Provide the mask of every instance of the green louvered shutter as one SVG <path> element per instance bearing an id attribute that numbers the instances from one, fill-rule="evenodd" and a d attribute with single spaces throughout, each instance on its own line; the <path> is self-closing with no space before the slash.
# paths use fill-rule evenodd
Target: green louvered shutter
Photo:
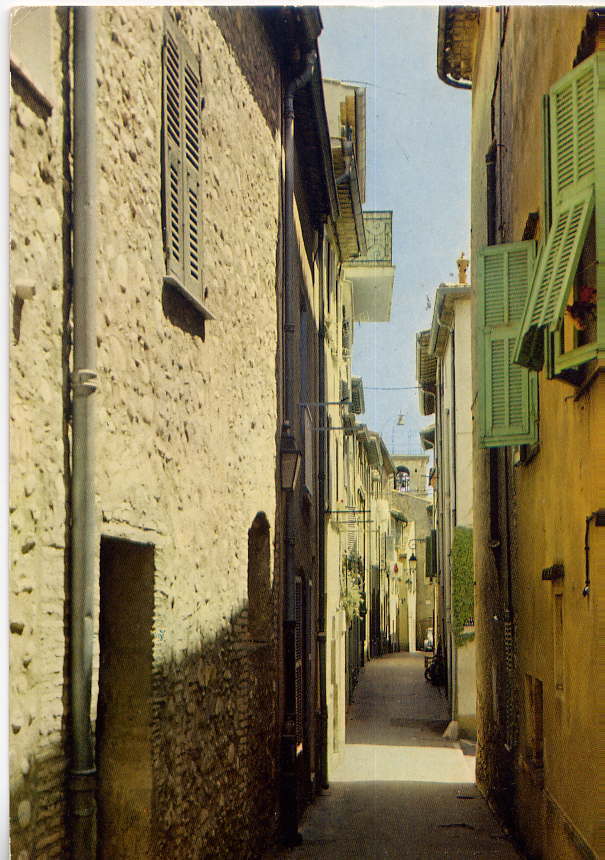
<path id="1" fill-rule="evenodd" d="M 552 225 L 552 196 L 551 173 L 550 121 L 550 100 L 548 94 L 544 94 L 542 104 L 542 123 L 543 145 L 543 206 L 542 229 L 546 236 Z"/>
<path id="2" fill-rule="evenodd" d="M 535 254 L 535 241 L 527 241 L 484 247 L 479 254 L 478 348 L 480 382 L 479 395 L 480 443 L 484 448 L 534 443 L 537 439 L 537 384 L 535 374 L 513 362 L 519 327 L 528 295 Z"/>
<path id="3" fill-rule="evenodd" d="M 542 368 L 544 335 L 547 329 L 554 333 L 560 323 L 573 282 L 595 204 L 601 196 L 605 174 L 605 101 L 603 94 L 605 87 L 605 52 L 594 54 L 558 81 L 545 99 L 546 111 L 549 117 L 549 136 L 545 141 L 544 160 L 550 163 L 552 220 L 543 252 L 536 268 L 515 351 L 515 361 L 524 366 L 536 369 Z M 548 228 L 548 208 L 546 200 L 545 225 Z M 597 260 L 603 258 L 597 248 Z"/>
<path id="4" fill-rule="evenodd" d="M 436 529 L 432 529 L 426 539 L 426 571 L 425 576 L 431 579 L 435 577 L 437 572 L 436 557 Z"/>
<path id="5" fill-rule="evenodd" d="M 554 210 L 569 200 L 570 196 L 589 187 L 594 183 L 596 162 L 599 156 L 597 134 L 598 126 L 596 121 L 599 103 L 599 91 L 605 87 L 605 52 L 599 52 L 594 54 L 558 81 L 550 90 L 550 133 L 552 185 L 552 205 Z"/>
<path id="6" fill-rule="evenodd" d="M 592 185 L 569 199 L 566 203 L 555 210 L 552 226 L 545 246 L 540 255 L 535 271 L 527 303 L 524 311 L 514 360 L 523 365 L 539 369 L 542 363 L 535 360 L 536 342 L 547 328 L 554 332 L 564 310 L 569 292 L 573 282 L 594 207 L 594 192 Z"/>

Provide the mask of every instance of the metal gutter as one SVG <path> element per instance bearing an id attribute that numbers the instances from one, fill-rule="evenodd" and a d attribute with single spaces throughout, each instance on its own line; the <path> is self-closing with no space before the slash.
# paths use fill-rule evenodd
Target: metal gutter
<path id="1" fill-rule="evenodd" d="M 71 559 L 70 700 L 71 760 L 69 784 L 72 845 L 72 856 L 78 860 L 96 857 L 95 771 L 90 713 L 91 698 L 96 534 L 95 529 L 95 426 L 96 356 L 96 92 L 96 13 L 94 7 L 81 6 L 73 9 L 74 35 L 74 88 L 73 251 L 73 424 Z"/>
<path id="2" fill-rule="evenodd" d="M 318 596 L 319 612 L 317 638 L 319 662 L 319 695 L 320 725 L 318 782 L 322 790 L 329 788 L 328 758 L 328 725 L 326 643 L 327 581 L 326 532 L 329 515 L 326 511 L 326 497 L 328 493 L 328 447 L 326 434 L 320 432 L 318 441 L 319 453 L 318 517 L 319 525 L 318 560 L 319 571 Z M 328 426 L 328 419 L 326 403 L 325 320 L 325 308 L 322 294 L 320 304 L 319 345 L 319 386 L 318 391 L 321 417 L 320 422 L 322 426 Z M 326 261 L 322 255 L 321 265 L 322 285 L 329 290 L 330 284 L 325 285 Z M 321 245 L 322 251 L 326 249 L 325 238 Z"/>
<path id="3" fill-rule="evenodd" d="M 429 355 L 434 355 L 437 351 L 437 345 L 440 329 L 445 328 L 451 331 L 451 327 L 447 322 L 442 319 L 441 315 L 448 298 L 457 299 L 470 298 L 472 290 L 471 286 L 454 285 L 440 284 L 436 291 L 433 317 L 428 346 L 427 351 Z"/>

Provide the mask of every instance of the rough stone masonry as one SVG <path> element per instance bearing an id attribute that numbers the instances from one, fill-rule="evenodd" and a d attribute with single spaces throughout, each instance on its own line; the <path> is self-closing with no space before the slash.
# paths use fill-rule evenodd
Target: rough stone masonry
<path id="1" fill-rule="evenodd" d="M 216 320 L 204 324 L 180 295 L 162 284 L 165 268 L 161 218 L 162 8 L 99 8 L 97 13 L 98 281 L 97 316 L 97 536 L 153 547 L 152 703 L 153 838 L 162 857 L 255 856 L 263 833 L 274 827 L 276 747 L 275 698 L 275 638 L 253 643 L 247 629 L 248 532 L 258 512 L 265 512 L 269 530 L 271 595 L 277 589 L 274 574 L 277 302 L 276 273 L 280 185 L 279 69 L 255 10 L 234 10 L 232 17 L 199 7 L 180 10 L 178 25 L 203 63 L 203 233 L 205 299 Z M 25 84 L 14 84 L 11 108 L 11 602 L 11 835 L 14 856 L 22 860 L 66 855 L 65 790 L 68 712 L 68 543 L 70 510 L 71 212 L 71 117 L 66 105 L 73 86 L 69 11 L 57 8 L 52 15 L 51 50 L 55 97 L 51 112 L 40 106 Z M 35 297 L 23 301 L 15 297 L 16 283 L 35 283 Z M 95 717 L 100 654 L 96 645 L 92 721 Z"/>

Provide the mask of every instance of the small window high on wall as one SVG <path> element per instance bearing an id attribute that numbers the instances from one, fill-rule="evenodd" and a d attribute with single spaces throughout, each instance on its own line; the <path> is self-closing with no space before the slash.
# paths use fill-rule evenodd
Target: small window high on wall
<path id="1" fill-rule="evenodd" d="M 410 491 L 410 473 L 406 466 L 398 466 L 396 470 L 394 478 L 395 486 L 395 490 L 402 493 Z"/>

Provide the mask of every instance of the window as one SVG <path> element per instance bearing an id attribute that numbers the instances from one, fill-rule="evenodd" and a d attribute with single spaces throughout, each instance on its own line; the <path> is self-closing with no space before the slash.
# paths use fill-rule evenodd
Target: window
<path id="1" fill-rule="evenodd" d="M 402 493 L 404 492 L 408 492 L 410 488 L 410 474 L 408 469 L 404 466 L 398 466 L 395 473 L 395 490 Z"/>
<path id="2" fill-rule="evenodd" d="M 565 662 L 564 649 L 564 627 L 563 604 L 563 593 L 554 594 L 553 607 L 553 633 L 554 683 L 557 696 L 562 697 L 564 693 Z"/>
<path id="3" fill-rule="evenodd" d="M 313 451 L 313 425 L 309 408 L 305 405 L 302 409 L 302 427 L 304 442 L 304 481 L 305 487 L 312 495 L 314 488 L 314 474 Z"/>
<path id="4" fill-rule="evenodd" d="M 526 444 L 534 444 L 537 440 L 537 382 L 536 373 L 512 362 L 521 321 L 528 295 L 535 256 L 535 242 L 531 240 L 484 247 L 479 254 L 477 347 L 480 371 L 479 403 L 480 443 L 484 448 Z"/>
<path id="5" fill-rule="evenodd" d="M 343 306 L 342 337 L 342 345 L 343 355 L 347 356 L 349 354 L 351 347 L 351 329 L 350 322 L 346 318 L 346 311 Z"/>
<path id="6" fill-rule="evenodd" d="M 543 686 L 542 681 L 529 675 L 525 675 L 525 712 L 526 716 L 525 723 L 525 760 L 532 770 L 542 771 L 544 767 L 543 710 Z"/>
<path id="7" fill-rule="evenodd" d="M 201 71 L 199 61 L 172 20 L 166 16 L 163 51 L 163 223 L 166 263 L 166 282 L 177 288 L 199 309 L 205 318 L 212 318 L 205 305 L 208 290 L 203 287 L 202 249 L 201 127 L 201 115 L 203 104 L 201 92 Z"/>
<path id="8" fill-rule="evenodd" d="M 571 381 L 582 381 L 568 373 L 605 354 L 605 315 L 598 305 L 605 305 L 605 236 L 601 222 L 605 213 L 605 169 L 597 155 L 605 145 L 605 52 L 598 52 L 581 63 L 552 87 L 546 99 L 547 131 L 544 149 L 545 173 L 548 179 L 545 195 L 545 213 L 552 218 L 552 224 L 546 223 L 548 233 L 536 265 L 520 328 L 514 360 L 523 366 L 540 370 L 547 356 L 549 375 L 567 376 Z"/>
<path id="9" fill-rule="evenodd" d="M 52 71 L 53 8 L 49 7 L 23 7 L 15 9 L 11 12 L 11 31 L 10 58 L 11 72 L 25 82 L 44 107 L 50 112 L 55 98 L 55 88 Z"/>

